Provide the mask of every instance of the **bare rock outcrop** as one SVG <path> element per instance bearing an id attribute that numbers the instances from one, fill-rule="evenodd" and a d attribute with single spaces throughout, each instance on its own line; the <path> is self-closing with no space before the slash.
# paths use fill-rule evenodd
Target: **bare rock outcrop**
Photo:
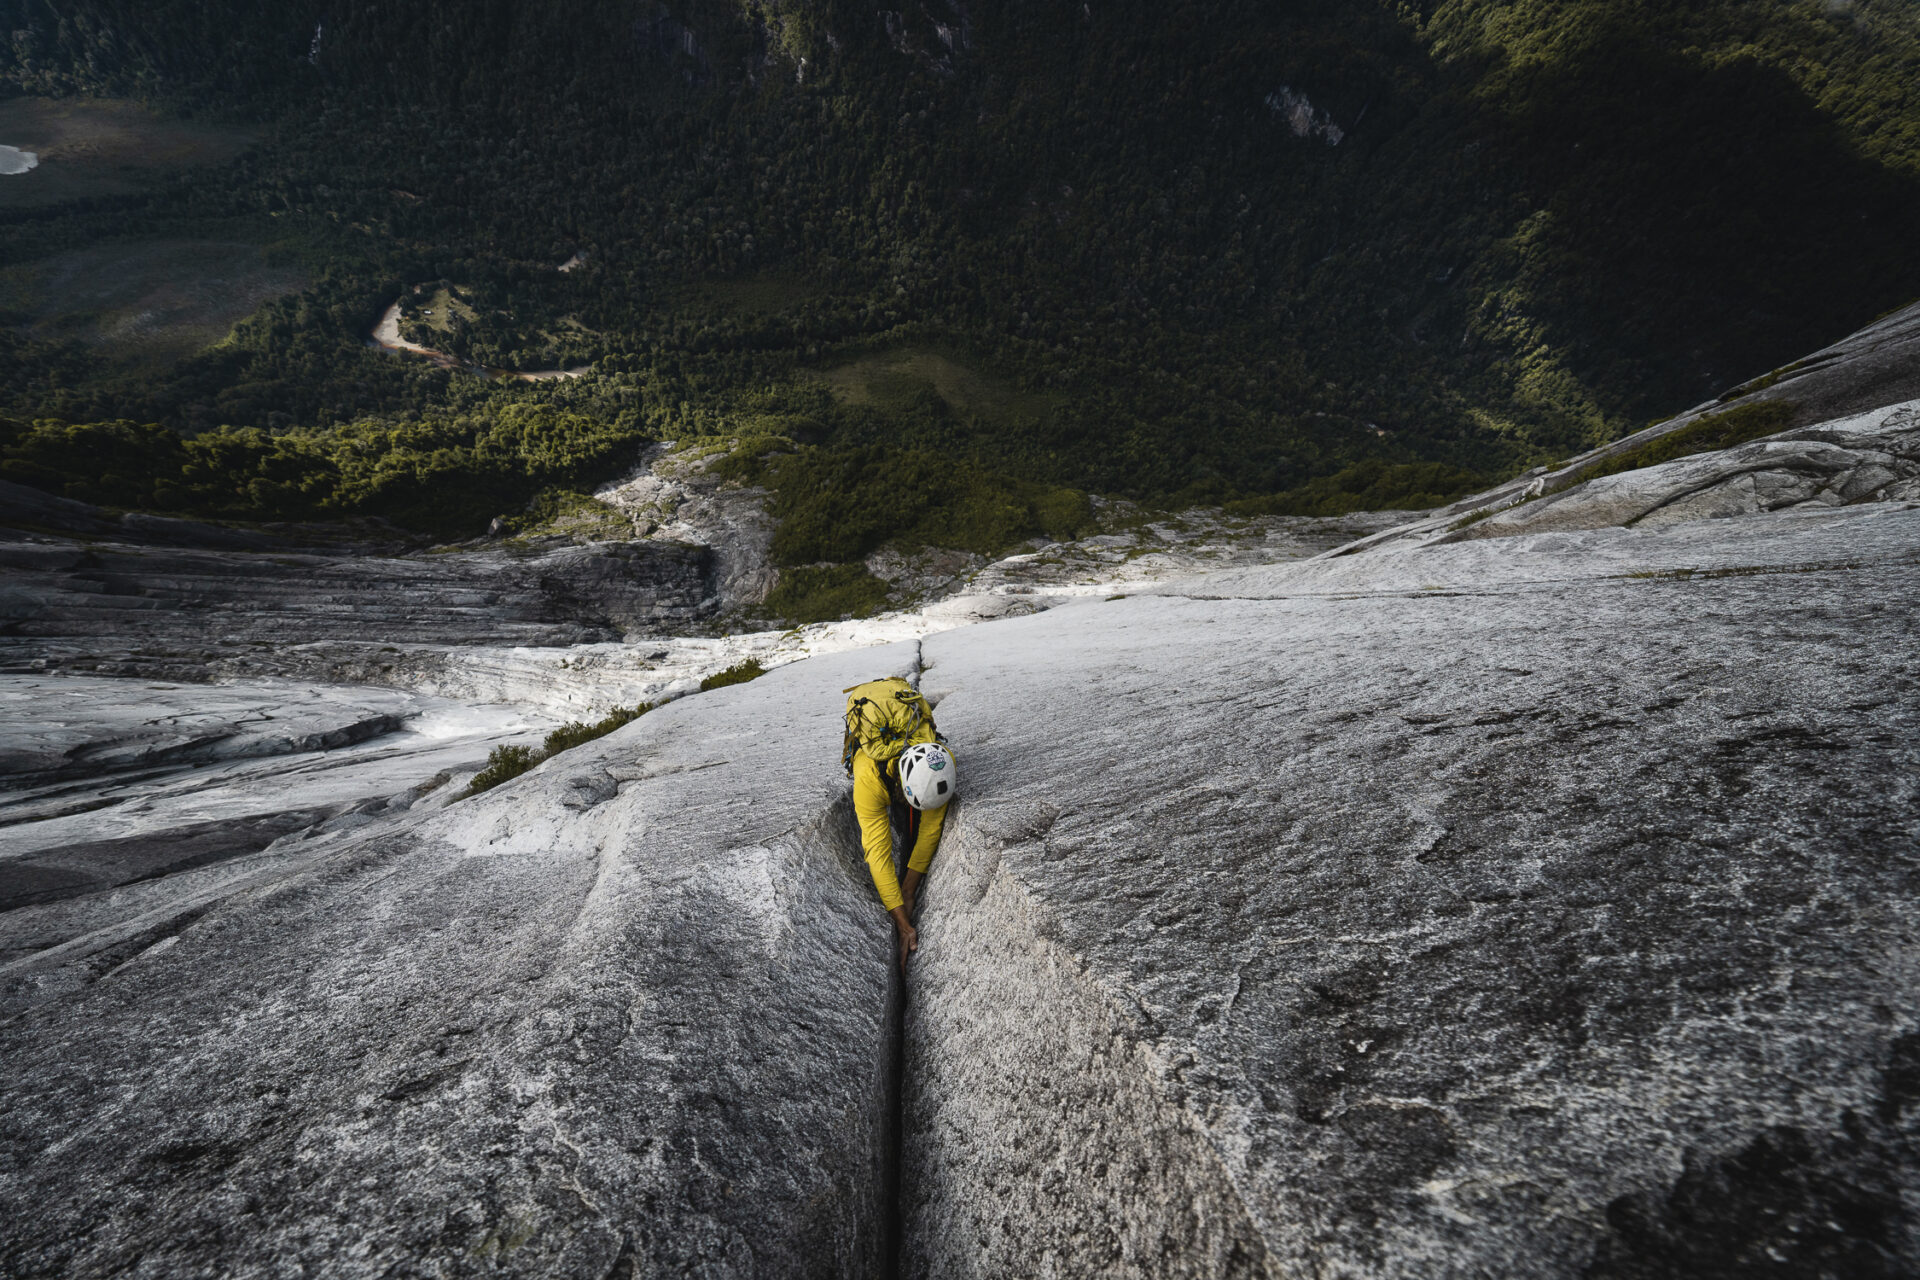
<path id="1" fill-rule="evenodd" d="M 1910 631 L 1920 596 L 1920 509 L 1885 503 L 1635 529 L 1546 534 L 1217 574 L 1140 595 L 928 638 L 922 683 L 959 748 L 968 788 L 927 891 L 905 1025 L 903 1271 L 911 1275 L 1521 1277 L 1774 1274 L 1895 1277 L 1920 1269 L 1920 996 L 1911 961 L 1920 946 L 1920 677 Z"/>
<path id="2" fill-rule="evenodd" d="M 705 548 L 711 554 L 713 594 L 722 609 L 758 604 L 778 580 L 770 549 L 775 523 L 767 511 L 768 492 L 715 475 L 715 465 L 727 456 L 727 449 L 710 446 L 676 450 L 671 442 L 649 447 L 633 475 L 597 490 L 595 498 L 620 510 L 632 520 L 636 537 Z"/>
<path id="3" fill-rule="evenodd" d="M 878 1276 L 890 1272 L 896 1000 L 887 923 L 872 900 L 838 773 L 837 691 L 855 679 L 912 666 L 905 646 L 815 660 L 671 705 L 486 795 L 308 852 L 273 850 L 282 862 L 104 952 L 94 978 L 0 1026 L 0 1270 L 11 1276 L 310 1274 L 575 1276 L 674 1275 Z"/>
<path id="4" fill-rule="evenodd" d="M 466 644 L 489 643 L 560 644 L 589 642 L 686 625 L 702 616 L 708 598 L 708 558 L 703 549 L 660 543 L 609 543 L 546 549 L 470 551 L 438 555 L 365 555 L 80 542 L 41 536 L 11 535 L 0 542 L 0 634 L 19 637 L 90 637 L 122 645 L 297 644 L 323 640 Z"/>
<path id="5" fill-rule="evenodd" d="M 1751 513 L 1809 502 L 1836 505 L 1920 496 L 1913 482 L 1920 467 L 1920 308 L 1919 301 L 1798 362 L 1748 382 L 1686 412 L 1554 466 L 1541 467 L 1400 526 L 1350 542 L 1330 554 L 1349 555 L 1375 548 L 1508 535 L 1526 530 L 1595 528 L 1644 520 L 1660 523 Z M 1709 453 L 1608 476 L 1599 474 L 1629 454 L 1698 425 L 1709 416 L 1757 406 L 1786 415 L 1790 429 L 1752 445 Z"/>
<path id="6" fill-rule="evenodd" d="M 121 692 L 108 684 L 84 686 L 108 692 L 110 697 L 87 699 L 71 681 L 31 679 L 6 685 L 9 731 L 0 741 L 0 789 L 11 790 L 100 775 L 276 756 L 348 746 L 394 732 L 420 708 L 414 699 L 384 690 L 318 689 L 286 682 L 212 688 L 149 687 Z"/>
<path id="7" fill-rule="evenodd" d="M 1434 540 L 1455 541 L 1528 533 L 1633 525 L 1655 527 L 1805 506 L 1839 507 L 1863 502 L 1920 501 L 1920 401 L 1912 401 L 1814 427 L 1782 432 L 1755 442 L 1591 480 L 1507 507 Z"/>
<path id="8" fill-rule="evenodd" d="M 88 983 L 147 932 L 236 891 L 241 883 L 329 846 L 327 842 L 402 818 L 419 803 L 442 804 L 482 767 L 493 746 L 535 742 L 555 722 L 508 706 L 473 706 L 397 691 L 265 679 L 182 685 L 78 676 L 0 674 L 0 1004 L 0 1020 Z"/>
<path id="9" fill-rule="evenodd" d="M 286 745 L 354 758 L 388 787 L 347 810 L 305 804 L 294 782 L 274 815 L 231 809 L 185 821 L 218 790 L 175 795 L 174 843 L 119 839 L 131 803 L 0 828 L 17 902 L 0 916 L 0 1267 L 18 1277 L 187 1274 L 1181 1276 L 1322 1274 L 1356 1277 L 1906 1276 L 1920 1270 L 1920 664 L 1909 634 L 1920 597 L 1920 509 L 1867 469 L 1903 459 L 1898 412 L 1684 462 L 1691 495 L 1838 451 L 1877 502 L 1819 502 L 1725 517 L 1553 529 L 1226 570 L 1108 598 L 1057 591 L 1048 610 L 896 646 L 797 660 L 753 682 L 681 699 L 487 794 L 446 805 L 453 784 L 378 753 L 410 729 L 326 748 L 327 735 L 407 710 L 374 693 L 309 708 L 306 727 L 251 725 L 240 689 L 227 718 L 137 732 L 49 727 L 22 747 L 38 805 L 95 804 L 89 760 L 124 774 L 270 767 Z M 922 898 L 922 945 L 902 995 L 838 770 L 840 690 L 883 671 L 917 672 L 961 758 L 966 790 Z"/>

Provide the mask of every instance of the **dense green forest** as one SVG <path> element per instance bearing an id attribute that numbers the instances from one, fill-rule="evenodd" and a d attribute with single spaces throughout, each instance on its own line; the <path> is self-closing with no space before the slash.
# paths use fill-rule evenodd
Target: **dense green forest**
<path id="1" fill-rule="evenodd" d="M 1911 0 L 1514 0 L 1093 3 L 931 0 L 908 13 L 846 0 L 424 0 L 392 7 L 319 0 L 302 10 L 221 0 L 0 0 L 0 95 L 137 98 L 169 114 L 264 129 L 241 157 L 124 194 L 0 210 L 0 264 L 53 263 L 101 242 L 215 236 L 253 242 L 311 282 L 237 322 L 224 342 L 165 366 L 133 363 L 56 325 L 0 313 L 0 475 L 98 501 L 247 520 L 375 513 L 443 535 L 471 536 L 541 493 L 617 475 L 648 440 L 739 437 L 739 473 L 775 486 L 787 564 L 847 563 L 889 538 L 981 547 L 1082 526 L 1089 491 L 1161 504 L 1226 503 L 1245 513 L 1422 504 L 1617 436 L 1804 354 L 1920 294 L 1920 5 Z M 580 380 L 524 382 L 370 350 L 367 333 L 398 298 L 404 335 L 494 372 L 591 367 Z M 912 501 L 861 501 L 879 485 Z"/>

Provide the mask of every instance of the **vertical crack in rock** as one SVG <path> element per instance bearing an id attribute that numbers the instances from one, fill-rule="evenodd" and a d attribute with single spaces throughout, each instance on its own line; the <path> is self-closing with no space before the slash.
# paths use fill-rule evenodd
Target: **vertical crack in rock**
<path id="1" fill-rule="evenodd" d="M 889 1209 L 885 1261 L 888 1280 L 904 1275 L 907 1249 L 903 1200 L 906 1172 L 904 1143 L 905 1121 L 905 1024 L 908 995 L 905 971 L 896 963 L 890 986 L 887 1031 L 891 1048 L 891 1065 L 888 1102 L 888 1159 L 882 1196 Z M 922 642 L 914 640 L 906 679 L 918 690 L 925 670 Z M 896 855 L 896 870 L 905 860 Z M 905 848 L 898 840 L 895 848 Z"/>
<path id="2" fill-rule="evenodd" d="M 1063 610 L 926 642 L 945 729 L 966 734 L 968 808 L 949 823 L 903 1023 L 904 1275 L 1648 1275 L 1678 1257 L 1686 1274 L 1910 1274 L 1915 1111 L 1903 1046 L 1911 1033 L 1916 751 L 1910 631 L 1918 510 L 1878 506 L 1615 531 L 1236 572 L 1192 592 Z M 1758 573 L 1754 567 L 1844 562 L 1858 572 Z"/>
<path id="3" fill-rule="evenodd" d="M 744 685 L 681 701 L 473 800 L 262 867 L 252 892 L 207 883 L 207 912 L 186 922 L 187 896 L 87 953 L 116 970 L 0 1026 L 1 1271 L 10 1276 L 321 1271 L 352 1278 L 440 1269 L 584 1280 L 619 1274 L 889 1276 L 896 1270 L 901 981 L 867 877 L 849 795 L 838 775 L 838 691 L 862 677 L 907 673 L 912 651 L 905 646 L 817 658 Z M 205 1208 L 246 1198 L 245 1230 Z M 350 1232 L 311 1231 L 315 1221 L 351 1223 Z"/>
<path id="4" fill-rule="evenodd" d="M 977 811 L 948 826 L 937 905 L 939 927 L 921 953 L 916 1000 L 903 1019 L 902 1277 L 1028 1274 L 1044 1260 L 1068 1274 L 1201 1277 L 1265 1276 L 1270 1265 L 1259 1224 L 1203 1130 L 1182 1104 L 1179 1065 L 1160 1062 L 1148 1046 L 1149 1016 L 1099 984 L 1058 940 L 1058 926 L 1002 860 L 1007 848 L 1039 840 L 1055 816 L 1043 807 L 1014 805 Z M 1006 1230 L 1009 1206 L 1017 1206 L 1018 1230 Z"/>
<path id="5" fill-rule="evenodd" d="M 882 1274 L 889 1280 L 896 1280 L 903 1272 L 906 1245 L 902 1195 L 905 1175 L 904 1118 L 905 1008 L 907 997 L 904 975 L 896 964 L 891 985 L 886 1027 L 890 1046 L 886 1119 L 887 1131 L 887 1158 L 883 1173 L 885 1181 L 881 1189 L 881 1200 L 887 1210 Z"/>

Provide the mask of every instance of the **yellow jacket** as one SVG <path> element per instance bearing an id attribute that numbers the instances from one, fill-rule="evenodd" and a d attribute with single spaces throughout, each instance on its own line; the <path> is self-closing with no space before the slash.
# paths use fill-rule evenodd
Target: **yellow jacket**
<path id="1" fill-rule="evenodd" d="M 897 783 L 897 759 L 877 764 L 862 748 L 853 755 L 853 793 L 855 812 L 861 828 L 866 861 L 883 905 L 889 912 L 904 904 L 893 862 L 893 843 L 889 812 L 892 789 Z M 939 843 L 947 808 L 921 811 L 908 806 L 909 869 L 925 874 Z"/>

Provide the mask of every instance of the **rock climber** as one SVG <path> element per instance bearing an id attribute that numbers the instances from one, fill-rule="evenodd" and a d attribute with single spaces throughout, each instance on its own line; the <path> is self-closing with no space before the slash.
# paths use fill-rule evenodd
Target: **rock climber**
<path id="1" fill-rule="evenodd" d="M 854 808 L 869 869 L 882 904 L 894 922 L 902 969 L 919 944 L 913 918 L 917 891 L 940 841 L 947 804 L 958 794 L 955 760 L 935 726 L 930 705 L 905 679 L 887 678 L 848 688 L 843 763 L 853 781 Z M 896 877 L 893 848 L 892 812 L 896 803 L 903 807 L 907 854 L 904 876 Z"/>

